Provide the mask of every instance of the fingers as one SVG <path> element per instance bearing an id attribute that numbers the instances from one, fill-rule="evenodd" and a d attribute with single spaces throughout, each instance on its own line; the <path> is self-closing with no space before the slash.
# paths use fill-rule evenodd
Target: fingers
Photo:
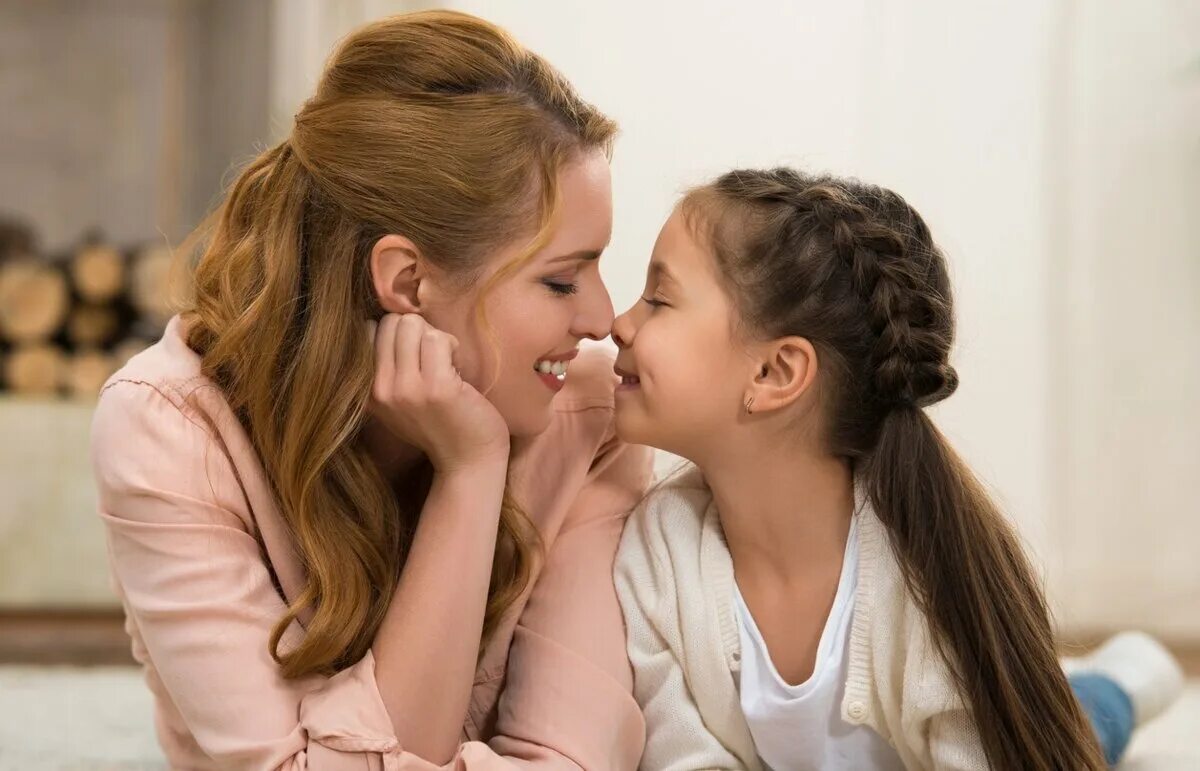
<path id="1" fill-rule="evenodd" d="M 421 346 L 421 374 L 423 382 L 430 390 L 431 396 L 444 397 L 452 395 L 458 382 L 458 374 L 453 365 L 453 355 L 458 342 L 450 335 L 429 327 L 423 336 Z"/>
<path id="2" fill-rule="evenodd" d="M 402 391 L 410 398 L 418 397 L 421 389 L 421 343 L 428 325 L 418 314 L 405 314 L 398 318 L 395 346 L 395 377 Z"/>
<path id="3" fill-rule="evenodd" d="M 382 401 L 390 394 L 394 385 L 396 369 L 395 358 L 396 334 L 398 326 L 399 316 L 392 314 L 387 314 L 377 323 L 369 322 L 370 326 L 374 332 L 374 344 L 376 364 L 374 383 L 374 395 L 376 399 Z"/>
<path id="4" fill-rule="evenodd" d="M 399 395 L 407 400 L 421 401 L 435 390 L 442 396 L 453 395 L 462 381 L 454 363 L 459 344 L 456 338 L 433 327 L 417 314 L 386 314 L 375 328 L 376 366 L 375 386 L 377 400 Z"/>

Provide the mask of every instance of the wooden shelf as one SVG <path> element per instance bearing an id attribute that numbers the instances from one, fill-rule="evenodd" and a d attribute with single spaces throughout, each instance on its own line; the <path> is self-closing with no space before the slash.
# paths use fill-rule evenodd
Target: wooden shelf
<path id="1" fill-rule="evenodd" d="M 130 650 L 130 641 L 123 628 L 124 616 L 122 611 L 67 610 L 61 611 L 0 611 L 0 664 L 71 665 L 123 665 L 135 663 Z"/>

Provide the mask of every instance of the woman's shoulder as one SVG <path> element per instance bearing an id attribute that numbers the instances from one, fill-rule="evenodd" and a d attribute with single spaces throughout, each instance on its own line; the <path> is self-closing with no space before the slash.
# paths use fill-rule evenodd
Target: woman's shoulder
<path id="1" fill-rule="evenodd" d="M 170 406 L 191 417 L 198 417 L 197 411 L 204 409 L 192 398 L 198 389 L 215 389 L 215 385 L 203 375 L 199 355 L 187 346 L 185 326 L 181 317 L 175 316 L 168 324 L 162 337 L 156 342 L 131 358 L 111 376 L 101 389 L 97 412 L 107 412 L 141 408 L 144 401 L 157 402 L 163 407 Z"/>
<path id="2" fill-rule="evenodd" d="M 100 492 L 171 485 L 205 498 L 210 490 L 213 471 L 228 470 L 237 463 L 227 452 L 228 425 L 237 421 L 219 389 L 201 373 L 199 356 L 187 348 L 178 318 L 172 320 L 162 339 L 131 359 L 104 384 L 92 417 L 90 447 L 93 469 Z"/>
<path id="3" fill-rule="evenodd" d="M 110 528 L 127 521 L 147 525 L 219 525 L 262 534 L 269 546 L 280 530 L 270 484 L 256 453 L 221 389 L 201 372 L 200 356 L 188 348 L 179 318 L 172 320 L 161 340 L 135 356 L 106 383 L 93 413 L 89 449 L 99 510 Z"/>
<path id="4" fill-rule="evenodd" d="M 562 390 L 554 396 L 552 404 L 553 416 L 549 427 L 539 435 L 529 439 L 522 453 L 548 461 L 547 454 L 562 463 L 584 463 L 590 465 L 597 456 L 608 454 L 622 446 L 616 435 L 614 416 L 614 392 L 619 379 L 613 370 L 614 354 L 603 345 L 583 347 L 575 360 L 571 362 Z"/>
<path id="5" fill-rule="evenodd" d="M 582 487 L 592 485 L 589 501 L 619 508 L 623 517 L 640 499 L 650 481 L 652 461 L 650 448 L 624 443 L 616 434 L 614 419 L 614 389 L 618 379 L 613 371 L 613 354 L 599 346 L 587 346 L 570 365 L 564 386 L 554 398 L 549 426 L 537 434 L 514 439 L 510 472 L 531 512 L 560 510 L 564 501 L 573 499 Z M 549 531 L 553 515 L 542 513 L 551 519 L 539 519 L 537 523 Z"/>
<path id="6" fill-rule="evenodd" d="M 615 355 L 611 349 L 603 345 L 589 345 L 581 348 L 579 355 L 570 363 L 563 389 L 554 398 L 555 409 L 559 412 L 571 412 L 591 408 L 613 408 L 615 389 L 619 379 L 614 370 Z"/>

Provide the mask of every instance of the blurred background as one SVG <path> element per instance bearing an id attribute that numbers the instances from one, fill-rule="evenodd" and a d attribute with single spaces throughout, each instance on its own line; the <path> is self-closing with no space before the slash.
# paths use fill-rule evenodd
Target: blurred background
<path id="1" fill-rule="evenodd" d="M 1200 2 L 1091 0 L 762 2 L 742 5 L 698 0 L 420 3 L 391 0 L 0 0 L 0 378 L 0 641 L 0 767 L 157 768 L 147 696 L 132 668 L 107 570 L 87 459 L 87 437 L 94 392 L 113 369 L 160 334 L 167 313 L 169 252 L 213 205 L 242 163 L 285 135 L 336 41 L 356 25 L 389 14 L 440 6 L 468 11 L 499 23 L 552 62 L 623 129 L 614 158 L 615 233 L 602 268 L 619 311 L 636 300 L 656 232 L 680 191 L 734 165 L 790 164 L 858 176 L 900 191 L 924 215 L 950 259 L 958 297 L 960 390 L 935 417 L 1012 515 L 1042 568 L 1065 642 L 1083 645 L 1121 628 L 1158 633 L 1200 677 L 1200 513 L 1191 485 L 1200 477 Z M 1194 685 L 1184 703 L 1138 739 L 1128 768 L 1200 768 L 1190 728 L 1200 725 L 1200 693 Z"/>

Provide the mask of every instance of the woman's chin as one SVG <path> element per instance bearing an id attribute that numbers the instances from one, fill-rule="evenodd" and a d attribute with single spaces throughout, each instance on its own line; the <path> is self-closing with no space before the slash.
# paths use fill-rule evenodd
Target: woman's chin
<path id="1" fill-rule="evenodd" d="M 510 435 L 515 439 L 529 439 L 546 432 L 552 424 L 555 412 L 552 405 L 541 409 L 529 410 L 523 410 L 518 414 L 504 415 L 509 428 Z"/>

